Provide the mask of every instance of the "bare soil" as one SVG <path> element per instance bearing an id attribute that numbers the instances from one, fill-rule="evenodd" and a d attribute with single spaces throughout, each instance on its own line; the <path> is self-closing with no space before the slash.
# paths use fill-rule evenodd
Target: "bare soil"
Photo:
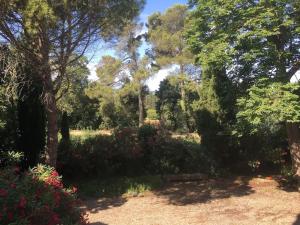
<path id="1" fill-rule="evenodd" d="M 86 201 L 84 207 L 88 214 L 91 225 L 196 225 L 200 224 L 219 225 L 257 225 L 295 225 L 300 224 L 300 193 L 296 190 L 290 189 L 281 185 L 281 182 L 273 177 L 259 178 L 238 177 L 229 179 L 206 180 L 197 182 L 173 183 L 167 185 L 160 190 L 144 193 L 143 196 L 95 199 Z"/>

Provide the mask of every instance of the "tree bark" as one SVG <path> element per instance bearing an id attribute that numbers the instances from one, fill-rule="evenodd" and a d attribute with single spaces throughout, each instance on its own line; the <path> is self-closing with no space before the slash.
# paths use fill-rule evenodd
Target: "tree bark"
<path id="1" fill-rule="evenodd" d="M 295 177 L 298 182 L 299 185 L 300 183 L 300 134 L 299 123 L 287 123 L 287 133 L 289 146 L 290 154 L 291 154 L 292 166 L 293 172 Z"/>
<path id="2" fill-rule="evenodd" d="M 56 167 L 57 156 L 58 142 L 58 136 L 57 115 L 57 108 L 54 90 L 53 89 L 53 82 L 51 78 L 51 72 L 50 68 L 45 71 L 45 77 L 44 75 L 45 80 L 44 97 L 44 101 L 47 117 L 47 137 L 46 154 L 46 158 L 45 163 L 53 167 Z"/>
<path id="3" fill-rule="evenodd" d="M 143 98 L 142 87 L 141 85 L 139 86 L 138 97 L 139 113 L 139 127 L 143 126 L 144 124 L 144 105 Z"/>

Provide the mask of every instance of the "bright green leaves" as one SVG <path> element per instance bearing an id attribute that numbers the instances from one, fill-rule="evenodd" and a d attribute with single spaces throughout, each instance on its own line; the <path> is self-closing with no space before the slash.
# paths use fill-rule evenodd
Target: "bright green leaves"
<path id="1" fill-rule="evenodd" d="M 162 66 L 173 64 L 177 64 L 181 65 L 193 63 L 193 56 L 187 48 L 186 43 L 184 36 L 184 29 L 185 21 L 188 11 L 187 7 L 183 5 L 175 5 L 162 14 L 156 13 L 149 17 L 148 21 L 149 25 L 149 40 L 152 46 L 152 49 L 156 57 L 156 61 Z"/>
<path id="2" fill-rule="evenodd" d="M 266 79 L 262 79 L 249 89 L 247 96 L 239 99 L 238 100 L 237 104 L 239 108 L 239 112 L 237 115 L 240 124 L 246 122 L 250 126 L 251 132 L 256 132 L 267 124 L 277 124 L 285 122 L 300 122 L 300 98 L 298 94 L 300 88 L 299 84 L 291 84 L 293 83 L 284 84 L 276 82 L 270 83 L 270 81 Z"/>
<path id="3" fill-rule="evenodd" d="M 54 14 L 53 9 L 46 0 L 29 0 L 24 9 L 22 13 L 24 18 L 25 24 L 25 26 L 27 30 L 30 34 L 35 34 L 41 31 L 38 30 L 40 29 L 46 29 L 48 28 L 42 26 L 48 26 L 54 23 L 56 19 L 56 17 Z"/>

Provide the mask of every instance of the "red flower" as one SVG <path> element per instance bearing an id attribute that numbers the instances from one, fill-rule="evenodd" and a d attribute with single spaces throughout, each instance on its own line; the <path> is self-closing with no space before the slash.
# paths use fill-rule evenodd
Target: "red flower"
<path id="1" fill-rule="evenodd" d="M 51 176 L 56 177 L 58 177 L 60 175 L 56 172 L 58 171 L 53 170 L 55 171 L 52 171 Z"/>
<path id="2" fill-rule="evenodd" d="M 6 197 L 8 195 L 8 191 L 4 190 L 5 189 L 0 189 L 0 197 Z"/>
<path id="3" fill-rule="evenodd" d="M 52 177 L 50 177 L 46 179 L 45 182 L 50 185 L 56 188 L 63 188 L 63 184 L 57 179 Z"/>
<path id="4" fill-rule="evenodd" d="M 17 188 L 16 187 L 16 185 L 17 184 L 13 183 L 9 186 L 13 189 Z"/>
<path id="5" fill-rule="evenodd" d="M 19 201 L 18 206 L 20 208 L 25 208 L 27 202 L 24 196 L 22 196 Z"/>

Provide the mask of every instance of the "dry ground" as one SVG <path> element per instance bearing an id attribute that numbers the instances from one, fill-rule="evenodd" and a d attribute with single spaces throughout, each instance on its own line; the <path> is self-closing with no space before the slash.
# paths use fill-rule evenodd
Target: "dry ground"
<path id="1" fill-rule="evenodd" d="M 91 225 L 196 225 L 200 224 L 221 225 L 241 225 L 245 224 L 274 225 L 280 224 L 289 225 L 293 225 L 300 224 L 300 193 L 295 190 L 288 190 L 281 187 L 277 181 L 270 179 L 239 177 L 237 178 L 227 179 L 209 180 L 198 182 L 176 183 L 170 184 L 160 190 L 146 193 L 142 196 L 126 198 L 121 197 L 108 199 L 89 200 L 85 202 L 85 208 L 87 209 Z"/>

